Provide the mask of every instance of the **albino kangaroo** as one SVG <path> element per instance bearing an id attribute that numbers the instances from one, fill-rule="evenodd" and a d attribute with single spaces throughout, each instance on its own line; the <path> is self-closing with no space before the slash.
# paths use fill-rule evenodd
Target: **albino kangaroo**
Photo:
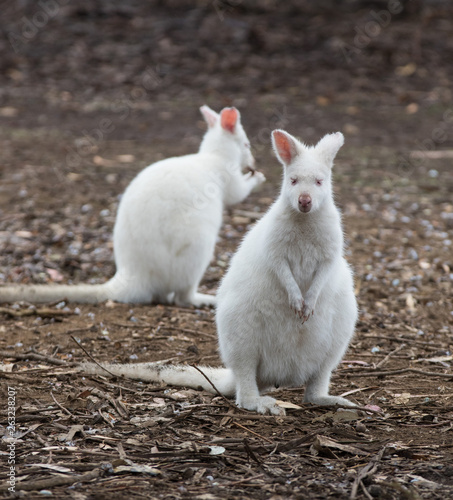
<path id="1" fill-rule="evenodd" d="M 139 173 L 128 186 L 119 205 L 113 236 L 116 273 L 112 279 L 103 284 L 12 286 L 0 287 L 0 302 L 23 300 L 35 302 L 44 302 L 65 299 L 78 302 L 97 303 L 109 299 L 120 302 L 143 303 L 160 302 L 181 305 L 215 305 L 215 296 L 197 293 L 198 285 L 213 255 L 216 239 L 221 225 L 223 208 L 244 200 L 254 187 L 265 181 L 264 175 L 253 170 L 254 159 L 251 153 L 249 141 L 241 124 L 239 111 L 234 108 L 225 108 L 218 114 L 205 105 L 199 108 L 209 127 L 197 153 L 163 160 L 149 166 Z M 250 172 L 243 175 L 242 170 L 248 167 Z"/>
<path id="2" fill-rule="evenodd" d="M 285 169 L 280 195 L 265 215 L 247 234 L 235 255 L 218 291 L 217 324 L 221 358 L 227 368 L 201 368 L 222 394 L 235 397 L 239 406 L 262 413 L 283 414 L 284 410 L 270 396 L 261 396 L 260 392 L 270 387 L 306 384 L 304 401 L 323 405 L 336 404 L 355 406 L 345 398 L 329 395 L 329 383 L 332 371 L 340 361 L 353 335 L 357 316 L 357 308 L 351 271 L 343 256 L 343 236 L 340 215 L 333 201 L 331 171 L 334 159 L 344 140 L 342 133 L 328 134 L 314 147 L 307 147 L 285 131 L 275 130 L 272 135 L 274 149 Z M 108 364 L 107 369 L 116 374 L 138 379 L 191 387 L 201 386 L 212 393 L 212 387 L 195 368 L 181 365 L 174 366 L 155 363 L 122 365 Z M 81 369 L 90 373 L 102 373 L 102 369 L 93 364 L 84 364 Z"/>

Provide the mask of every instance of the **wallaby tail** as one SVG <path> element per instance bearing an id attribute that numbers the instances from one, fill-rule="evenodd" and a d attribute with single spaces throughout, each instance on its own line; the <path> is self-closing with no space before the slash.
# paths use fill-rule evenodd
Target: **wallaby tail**
<path id="1" fill-rule="evenodd" d="M 112 280 L 102 284 L 91 285 L 87 284 L 69 285 L 29 285 L 7 286 L 0 286 L 0 303 L 20 301 L 25 301 L 33 303 L 37 303 L 54 302 L 60 300 L 67 300 L 71 302 L 88 303 L 99 303 L 110 299 L 115 300 L 115 288 L 112 284 Z"/>
<path id="2" fill-rule="evenodd" d="M 101 366 L 94 363 L 81 363 L 80 370 L 84 373 L 108 376 L 108 373 L 118 376 L 149 382 L 157 382 L 174 386 L 196 388 L 201 388 L 211 393 L 217 393 L 207 379 L 209 379 L 216 388 L 222 395 L 232 397 L 235 393 L 235 387 L 234 378 L 231 370 L 224 368 L 215 368 L 200 366 L 198 371 L 195 367 L 184 365 L 165 365 L 158 362 L 151 362 L 147 363 L 123 364 L 101 363 Z M 207 376 L 205 378 L 200 371 Z"/>

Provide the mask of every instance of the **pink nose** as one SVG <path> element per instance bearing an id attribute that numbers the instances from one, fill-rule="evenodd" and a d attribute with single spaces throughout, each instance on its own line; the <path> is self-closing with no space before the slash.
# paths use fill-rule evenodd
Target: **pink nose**
<path id="1" fill-rule="evenodd" d="M 312 200 L 309 194 L 303 194 L 301 195 L 300 195 L 298 200 L 299 206 L 300 211 L 305 212 L 309 212 L 311 208 Z"/>

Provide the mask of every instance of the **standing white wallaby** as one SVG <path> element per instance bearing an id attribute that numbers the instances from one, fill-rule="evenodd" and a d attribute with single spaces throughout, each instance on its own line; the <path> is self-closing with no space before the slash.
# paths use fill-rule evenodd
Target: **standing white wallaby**
<path id="1" fill-rule="evenodd" d="M 284 168 L 283 182 L 280 195 L 268 212 L 250 232 L 233 258 L 229 269 L 218 291 L 217 325 L 222 360 L 232 370 L 236 384 L 236 401 L 239 406 L 252 410 L 277 414 L 281 411 L 273 398 L 260 395 L 260 391 L 270 386 L 306 384 L 304 401 L 319 404 L 333 404 L 352 405 L 348 400 L 328 394 L 331 373 L 340 361 L 353 335 L 357 316 L 357 306 L 354 294 L 352 273 L 343 255 L 343 236 L 340 214 L 333 200 L 331 173 L 334 158 L 345 140 L 341 133 L 327 135 L 314 147 L 307 147 L 283 130 L 275 130 L 272 134 L 273 147 Z"/>
<path id="2" fill-rule="evenodd" d="M 220 353 L 226 368 L 200 368 L 224 395 L 235 395 L 238 406 L 263 413 L 283 414 L 284 410 L 277 405 L 275 399 L 259 394 L 266 389 L 275 386 L 290 386 L 306 384 L 304 401 L 323 405 L 336 404 L 355 406 L 345 398 L 329 395 L 329 384 L 332 371 L 340 361 L 353 335 L 357 316 L 357 306 L 354 294 L 352 273 L 343 255 L 343 237 L 340 214 L 334 203 L 331 182 L 331 171 L 334 159 L 344 140 L 342 133 L 328 134 L 314 147 L 307 147 L 283 130 L 275 130 L 272 135 L 274 150 L 285 168 L 280 195 L 266 214 L 246 236 L 235 255 L 218 291 L 217 320 Z M 210 384 L 192 367 L 160 365 L 156 363 L 143 363 L 134 365 L 106 365 L 109 371 L 133 378 L 194 387 L 200 386 L 212 391 Z M 101 369 L 92 363 L 81 368 L 91 373 L 102 373 Z"/>
<path id="3" fill-rule="evenodd" d="M 126 190 L 119 205 L 113 236 L 116 273 L 111 280 L 103 284 L 14 286 L 0 287 L 0 302 L 23 300 L 38 302 L 54 301 L 65 298 L 71 301 L 95 303 L 109 299 L 120 302 L 143 303 L 160 302 L 181 305 L 215 305 L 215 296 L 198 293 L 197 288 L 213 254 L 216 240 L 221 225 L 223 208 L 244 200 L 254 187 L 265 181 L 263 174 L 253 169 L 254 159 L 251 153 L 249 141 L 241 124 L 239 111 L 235 108 L 225 108 L 218 114 L 205 105 L 199 108 L 209 127 L 197 153 L 163 160 L 149 166 L 136 176 Z M 242 170 L 248 167 L 250 172 L 243 174 Z"/>

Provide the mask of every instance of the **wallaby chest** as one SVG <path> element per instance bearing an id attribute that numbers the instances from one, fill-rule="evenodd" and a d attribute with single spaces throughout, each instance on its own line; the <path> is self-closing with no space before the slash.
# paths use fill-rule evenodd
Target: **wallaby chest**
<path id="1" fill-rule="evenodd" d="M 292 227 L 288 234 L 286 243 L 282 240 L 283 245 L 282 254 L 289 264 L 294 277 L 298 283 L 302 288 L 306 288 L 310 283 L 318 269 L 327 262 L 333 260 L 341 255 L 343 242 L 341 230 L 336 226 L 332 224 L 324 224 L 323 226 L 307 223 L 298 225 Z"/>

